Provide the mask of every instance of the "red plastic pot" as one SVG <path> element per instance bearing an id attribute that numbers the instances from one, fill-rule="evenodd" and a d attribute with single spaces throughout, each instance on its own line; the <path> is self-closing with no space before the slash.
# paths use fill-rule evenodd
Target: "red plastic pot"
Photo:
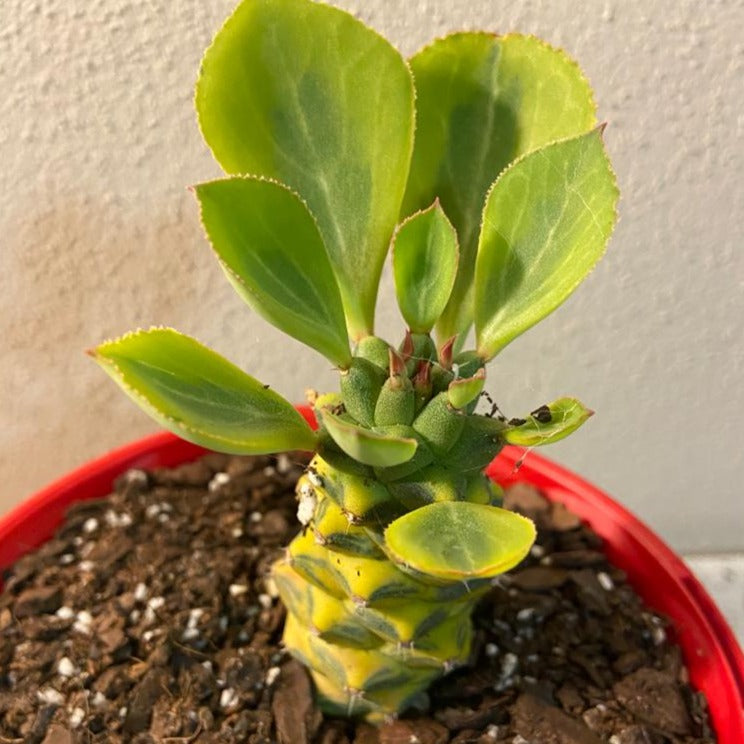
<path id="1" fill-rule="evenodd" d="M 608 556 L 613 563 L 627 573 L 630 582 L 652 608 L 671 618 L 694 685 L 706 694 L 719 744 L 744 744 L 744 657 L 730 629 L 706 591 L 679 558 L 652 532 L 634 516 L 599 490 L 570 472 L 532 453 L 517 471 L 514 465 L 524 453 L 519 448 L 507 447 L 489 467 L 488 474 L 503 484 L 526 481 L 540 488 L 550 499 L 562 502 L 585 521 L 604 539 Z M 206 450 L 167 433 L 160 433 L 132 443 L 91 462 L 45 488 L 0 519 L 0 572 L 24 554 L 50 538 L 69 505 L 80 500 L 106 496 L 111 491 L 114 480 L 127 469 L 172 466 L 193 460 Z M 309 410 L 302 413 L 311 420 Z"/>

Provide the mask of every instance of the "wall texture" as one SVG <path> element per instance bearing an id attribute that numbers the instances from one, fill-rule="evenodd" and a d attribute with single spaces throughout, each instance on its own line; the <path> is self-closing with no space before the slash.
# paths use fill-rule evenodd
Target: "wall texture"
<path id="1" fill-rule="evenodd" d="M 433 36 L 465 28 L 529 31 L 565 48 L 580 61 L 594 85 L 623 194 L 621 222 L 607 257 L 567 305 L 507 349 L 490 372 L 490 390 L 511 416 L 566 393 L 577 394 L 599 413 L 585 429 L 548 453 L 609 490 L 682 550 L 744 548 L 744 455 L 740 432 L 744 403 L 744 256 L 741 225 L 744 221 L 744 43 L 744 5 L 738 0 L 594 0 L 580 5 L 571 0 L 337 0 L 410 53 Z M 55 476 L 116 445 L 156 429 L 81 352 L 104 338 L 141 325 L 168 324 L 195 335 L 296 401 L 309 384 L 322 389 L 336 384 L 326 362 L 273 330 L 244 307 L 225 282 L 200 233 L 188 185 L 219 173 L 198 136 L 192 109 L 192 89 L 200 53 L 233 5 L 233 0 L 154 2 L 150 0 L 0 0 L 0 417 L 0 512 Z M 391 308 L 379 314 L 379 331 L 396 338 L 402 326 Z M 386 303 L 394 298 L 388 281 L 382 292 Z"/>

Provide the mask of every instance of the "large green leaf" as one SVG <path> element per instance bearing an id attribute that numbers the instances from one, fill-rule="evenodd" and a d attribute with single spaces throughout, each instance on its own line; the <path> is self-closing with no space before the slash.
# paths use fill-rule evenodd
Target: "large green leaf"
<path id="1" fill-rule="evenodd" d="M 600 128 L 584 135 L 549 145 L 526 156 L 507 169 L 495 183 L 487 199 L 479 245 L 475 278 L 475 321 L 478 352 L 483 359 L 490 359 L 512 340 L 558 307 L 575 289 L 593 267 L 604 251 L 616 220 L 617 189 L 613 172 L 604 149 Z"/>
<path id="2" fill-rule="evenodd" d="M 393 560 L 423 574 L 451 581 L 493 577 L 517 565 L 526 555 L 535 540 L 535 526 L 529 519 L 498 507 L 461 501 L 444 501 L 431 504 L 415 510 L 392 522 L 385 531 L 385 546 Z"/>
<path id="3" fill-rule="evenodd" d="M 241 296 L 265 318 L 286 333 L 316 349 L 342 368 L 348 367 L 351 357 L 340 294 L 323 242 L 313 218 L 297 195 L 281 184 L 253 177 L 245 178 L 238 177 L 198 185 L 195 190 L 200 203 L 202 220 L 208 236 L 231 282 Z"/>
<path id="4" fill-rule="evenodd" d="M 331 437 L 343 452 L 359 462 L 375 467 L 392 467 L 410 461 L 416 452 L 418 444 L 416 440 L 412 438 L 395 436 L 376 432 L 345 420 L 325 409 L 321 409 L 321 416 L 322 422 Z"/>
<path id="5" fill-rule="evenodd" d="M 410 59 L 417 92 L 417 127 L 414 153 L 404 203 L 403 216 L 425 207 L 438 197 L 458 232 L 461 252 L 457 281 L 445 313 L 436 326 L 441 341 L 467 329 L 473 320 L 472 282 L 482 208 L 487 191 L 500 172 L 516 158 L 547 143 L 587 131 L 596 123 L 594 103 L 590 87 L 578 67 L 566 54 L 533 37 L 512 34 L 501 37 L 485 33 L 458 33 L 432 43 Z"/>
<path id="6" fill-rule="evenodd" d="M 196 103 L 202 134 L 219 162 L 229 174 L 257 174 L 275 178 L 298 192 L 315 216 L 337 276 L 351 334 L 356 340 L 372 332 L 375 300 L 382 266 L 399 211 L 412 149 L 414 109 L 412 77 L 404 60 L 387 41 L 342 10 L 306 0 L 244 0 L 219 32 L 205 55 L 196 91 Z"/>
<path id="7" fill-rule="evenodd" d="M 538 446 L 555 442 L 567 436 L 577 429 L 589 418 L 593 415 L 593 411 L 586 408 L 578 399 L 565 397 L 543 406 L 533 411 L 523 420 L 510 422 L 510 426 L 503 431 L 502 435 L 505 441 L 511 444 L 523 446 Z"/>
<path id="8" fill-rule="evenodd" d="M 278 452 L 291 449 L 313 450 L 315 446 L 315 435 L 303 418 L 286 400 L 217 354 L 193 339 L 170 329 L 161 328 L 135 332 L 102 344 L 90 352 L 99 364 L 140 407 L 163 426 L 185 439 L 219 451 L 238 454 L 256 454 Z"/>
<path id="9" fill-rule="evenodd" d="M 411 216 L 403 222 L 397 231 L 393 241 L 393 268 L 397 298 L 403 317 L 413 333 L 429 333 L 446 306 L 456 275 L 458 259 L 457 235 L 439 203 L 435 202 L 432 206 Z"/>

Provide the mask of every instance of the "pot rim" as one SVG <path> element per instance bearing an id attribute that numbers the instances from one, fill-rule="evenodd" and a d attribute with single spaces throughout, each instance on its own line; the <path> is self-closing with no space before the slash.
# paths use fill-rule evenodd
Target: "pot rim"
<path id="1" fill-rule="evenodd" d="M 682 560 L 651 530 L 633 514 L 595 486 L 550 460 L 517 447 L 506 446 L 485 472 L 504 485 L 527 481 L 540 488 L 551 500 L 561 502 L 590 525 L 605 540 L 605 551 L 611 562 L 626 572 L 630 583 L 651 608 L 666 615 L 672 620 L 675 638 L 682 650 L 692 684 L 705 693 L 719 744 L 741 744 L 744 740 L 744 656 L 732 631 L 709 595 Z M 13 562 L 51 537 L 71 503 L 85 499 L 106 496 L 111 490 L 114 480 L 130 468 L 168 467 L 192 460 L 208 450 L 165 431 L 132 442 L 84 464 L 39 491 L 0 518 L 0 573 L 9 567 Z M 312 414 L 306 406 L 299 406 L 300 411 L 313 424 Z"/>

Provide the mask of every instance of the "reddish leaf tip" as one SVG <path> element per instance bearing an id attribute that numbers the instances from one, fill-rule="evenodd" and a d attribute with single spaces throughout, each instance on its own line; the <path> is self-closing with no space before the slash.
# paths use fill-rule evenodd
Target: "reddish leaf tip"
<path id="1" fill-rule="evenodd" d="M 454 335 L 442 345 L 439 351 L 439 361 L 442 367 L 448 370 L 451 368 L 453 356 L 454 345 L 458 335 Z"/>
<path id="2" fill-rule="evenodd" d="M 406 370 L 405 362 L 401 356 L 391 347 L 389 349 L 389 369 L 391 377 L 404 375 Z"/>
<path id="3" fill-rule="evenodd" d="M 407 329 L 406 331 L 404 340 L 400 350 L 402 355 L 403 359 L 407 361 L 413 355 L 414 351 L 414 346 L 412 336 L 410 329 Z"/>
<path id="4" fill-rule="evenodd" d="M 420 360 L 413 378 L 414 387 L 419 388 L 423 388 L 430 384 L 430 374 L 432 365 L 430 360 Z"/>

